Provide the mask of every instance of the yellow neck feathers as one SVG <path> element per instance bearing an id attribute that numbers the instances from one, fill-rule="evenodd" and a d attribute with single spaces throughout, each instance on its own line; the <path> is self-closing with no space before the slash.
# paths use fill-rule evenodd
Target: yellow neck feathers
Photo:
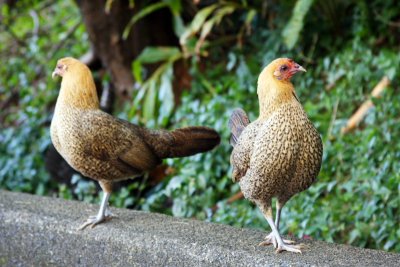
<path id="1" fill-rule="evenodd" d="M 89 69 L 85 65 L 83 68 L 79 68 L 69 71 L 62 79 L 61 87 L 59 96 L 58 101 L 62 101 L 64 105 L 65 104 L 76 108 L 85 109 L 99 109 L 99 101 L 94 81 Z"/>
<path id="2" fill-rule="evenodd" d="M 260 112 L 260 117 L 267 117 L 282 104 L 286 102 L 295 100 L 295 93 L 293 85 L 290 81 L 286 80 L 279 80 L 274 77 L 270 72 L 263 72 L 259 75 L 257 92 L 259 100 Z"/>

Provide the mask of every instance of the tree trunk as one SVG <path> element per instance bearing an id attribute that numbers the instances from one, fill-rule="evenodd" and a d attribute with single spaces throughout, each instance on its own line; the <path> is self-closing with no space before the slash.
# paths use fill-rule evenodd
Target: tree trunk
<path id="1" fill-rule="evenodd" d="M 141 9 L 144 1 L 135 1 L 135 7 L 131 8 L 128 1 L 113 1 L 109 12 L 106 12 L 106 0 L 75 0 L 79 7 L 95 54 L 101 59 L 102 63 L 110 74 L 118 98 L 129 98 L 133 88 L 134 80 L 131 69 L 131 65 L 136 56 L 147 46 L 177 45 L 178 41 L 173 32 L 171 15 L 169 9 L 162 9 L 150 14 L 139 21 L 133 26 L 127 39 L 123 41 L 122 34 L 128 23 L 137 11 Z"/>

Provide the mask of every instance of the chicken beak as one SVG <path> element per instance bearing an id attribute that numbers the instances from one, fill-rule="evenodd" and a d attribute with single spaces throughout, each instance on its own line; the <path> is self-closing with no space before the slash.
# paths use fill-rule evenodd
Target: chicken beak
<path id="1" fill-rule="evenodd" d="M 63 77 L 63 74 L 64 76 L 66 69 L 67 71 L 67 66 L 64 64 L 60 64 L 62 63 L 57 62 L 57 64 L 53 72 L 52 73 L 52 77 L 53 81 L 56 77 L 56 76 Z"/>
<path id="2" fill-rule="evenodd" d="M 58 74 L 56 70 L 55 69 L 52 73 L 52 79 L 55 80 L 57 78 Z"/>
<path id="3" fill-rule="evenodd" d="M 305 68 L 301 66 L 299 66 L 299 71 L 307 72 Z"/>
<path id="4" fill-rule="evenodd" d="M 56 67 L 52 73 L 52 79 L 54 80 L 58 77 L 56 76 L 63 77 L 65 67 L 59 68 L 60 67 Z"/>
<path id="5" fill-rule="evenodd" d="M 300 65 L 296 63 L 294 67 L 295 67 L 296 72 L 301 71 L 306 72 L 306 69 Z"/>

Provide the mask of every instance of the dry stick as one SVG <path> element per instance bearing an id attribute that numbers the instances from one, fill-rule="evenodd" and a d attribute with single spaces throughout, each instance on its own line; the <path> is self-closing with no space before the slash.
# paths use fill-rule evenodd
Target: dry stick
<path id="1" fill-rule="evenodd" d="M 374 106 L 371 100 L 368 100 L 363 103 L 351 117 L 348 121 L 346 126 L 341 129 L 341 133 L 344 134 L 349 132 L 356 128 L 357 126 L 362 120 L 370 108 Z M 377 85 L 376 85 L 371 94 L 371 96 L 375 98 L 379 98 L 384 89 L 390 84 L 390 79 L 386 76 L 385 75 Z"/>
<path id="2" fill-rule="evenodd" d="M 239 192 L 227 199 L 227 203 L 229 204 L 234 202 L 235 201 L 243 198 L 243 194 L 240 190 Z"/>

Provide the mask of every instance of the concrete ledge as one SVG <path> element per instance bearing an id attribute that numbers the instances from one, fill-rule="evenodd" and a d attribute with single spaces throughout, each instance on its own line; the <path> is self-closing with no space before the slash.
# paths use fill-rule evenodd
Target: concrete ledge
<path id="1" fill-rule="evenodd" d="M 82 231 L 74 230 L 90 215 L 96 214 L 98 206 L 85 204 L 80 202 L 10 192 L 0 191 L 0 266 L 171 266 L 368 266 L 400 266 L 400 254 L 390 253 L 316 241 L 301 241 L 309 246 L 302 255 L 287 253 L 275 254 L 272 247 L 258 247 L 257 245 L 267 233 L 249 229 L 240 229 L 228 226 L 203 222 L 195 220 L 181 219 L 163 215 L 122 209 L 111 209 L 118 217 L 93 229 Z"/>

